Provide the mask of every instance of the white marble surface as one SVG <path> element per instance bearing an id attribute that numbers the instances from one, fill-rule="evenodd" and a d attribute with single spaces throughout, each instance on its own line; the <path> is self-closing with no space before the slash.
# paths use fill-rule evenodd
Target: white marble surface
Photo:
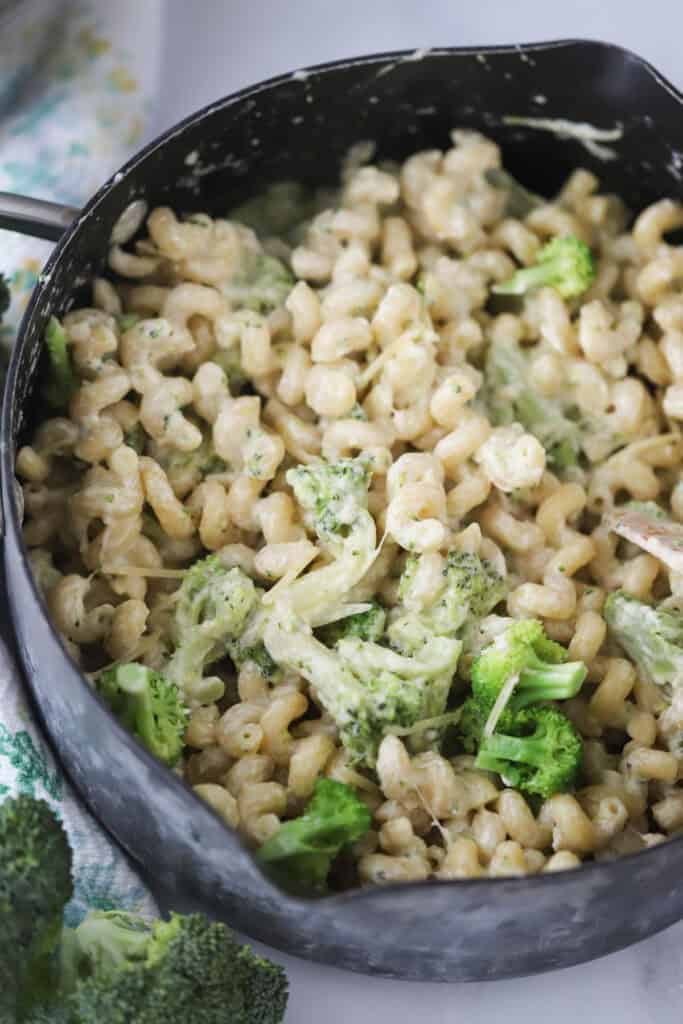
<path id="1" fill-rule="evenodd" d="M 629 0 L 570 0 L 469 0 L 297 0 L 169 0 L 163 96 L 154 127 L 159 132 L 189 112 L 232 90 L 295 67 L 351 55 L 407 47 L 504 43 L 583 36 L 618 43 L 649 59 L 680 88 L 683 84 L 680 46 L 683 12 L 680 0 L 650 0 L 646 5 Z M 494 983 L 446 986 L 391 982 L 351 975 L 274 954 L 288 968 L 292 993 L 286 1024 L 416 1024 L 527 1024 L 552 1019 L 553 1024 L 617 1024 L 681 1024 L 683 988 L 683 923 L 641 945 L 594 963 L 539 977 Z"/>

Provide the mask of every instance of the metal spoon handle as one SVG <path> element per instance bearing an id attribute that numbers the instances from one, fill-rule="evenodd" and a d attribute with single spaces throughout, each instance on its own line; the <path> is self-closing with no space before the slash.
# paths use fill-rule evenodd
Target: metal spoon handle
<path id="1" fill-rule="evenodd" d="M 8 193 L 0 192 L 0 228 L 56 242 L 80 212 L 76 208 L 52 202 Z"/>

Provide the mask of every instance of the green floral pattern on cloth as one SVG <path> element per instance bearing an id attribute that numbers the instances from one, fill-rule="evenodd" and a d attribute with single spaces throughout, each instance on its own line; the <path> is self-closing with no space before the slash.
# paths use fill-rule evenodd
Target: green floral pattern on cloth
<path id="1" fill-rule="evenodd" d="M 116 3 L 91 1 L 75 3 L 53 51 L 13 110 L 0 121 L 0 189 L 80 206 L 142 141 L 147 115 L 156 90 L 160 57 L 162 0 L 120 0 Z M 121 907 L 153 916 L 156 904 L 124 855 L 84 808 L 61 772 L 33 717 L 14 660 L 0 635 L 0 799 L 22 792 L 47 800 L 64 823 L 74 850 L 75 898 L 67 909 L 67 923 L 75 925 L 89 909 Z M 17 325 L 51 247 L 45 243 L 0 230 L 0 271 L 10 280 L 12 304 L 0 331 L 0 342 L 6 350 L 13 342 Z M 0 596 L 0 623 L 7 621 Z"/>

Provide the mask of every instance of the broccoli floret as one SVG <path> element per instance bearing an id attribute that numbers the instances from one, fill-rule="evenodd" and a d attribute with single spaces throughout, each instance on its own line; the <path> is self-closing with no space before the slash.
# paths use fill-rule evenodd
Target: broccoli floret
<path id="1" fill-rule="evenodd" d="M 321 202 L 312 191 L 299 183 L 285 181 L 272 184 L 263 192 L 230 211 L 230 219 L 238 221 L 254 230 L 259 237 L 275 236 L 287 238 L 295 243 L 299 240 L 300 226 L 321 208 Z"/>
<path id="2" fill-rule="evenodd" d="M 10 306 L 11 298 L 10 288 L 6 277 L 0 274 L 0 320 Z"/>
<path id="3" fill-rule="evenodd" d="M 546 286 L 552 286 L 564 299 L 580 295 L 590 287 L 595 278 L 595 268 L 591 251 L 587 245 L 574 236 L 555 237 L 541 248 L 533 266 L 517 270 L 509 280 L 492 288 L 495 294 L 516 295 L 523 295 L 530 291 Z"/>
<path id="4" fill-rule="evenodd" d="M 278 966 L 256 956 L 248 947 L 240 945 L 234 935 L 226 926 L 199 915 L 183 916 L 173 914 L 170 920 L 148 924 L 137 916 L 118 912 L 94 912 L 75 931 L 74 955 L 78 980 L 70 1001 L 78 1024 L 135 1021 L 139 1024 L 165 1024 L 169 1021 L 194 1021 L 198 1024 L 217 1024 L 229 1021 L 233 1024 L 279 1024 L 283 1017 L 287 1000 L 287 983 L 283 970 Z"/>
<path id="5" fill-rule="evenodd" d="M 604 615 L 610 631 L 624 650 L 635 663 L 644 677 L 659 687 L 666 702 L 670 701 L 674 690 L 683 686 L 683 613 L 677 610 L 650 606 L 620 590 L 609 594 L 604 607 Z"/>
<path id="6" fill-rule="evenodd" d="M 293 274 L 279 259 L 264 252 L 245 253 L 240 271 L 222 288 L 234 309 L 247 309 L 266 315 L 282 305 L 294 284 Z"/>
<path id="7" fill-rule="evenodd" d="M 50 986 L 50 958 L 59 941 L 64 908 L 73 895 L 71 850 L 63 828 L 47 804 L 24 795 L 4 800 L 0 808 L 0 1020 L 16 1020 L 19 1008 L 40 997 Z"/>
<path id="8" fill-rule="evenodd" d="M 315 531 L 321 547 L 334 558 L 331 564 L 306 574 L 287 588 L 288 609 L 313 626 L 330 622 L 331 612 L 340 609 L 349 590 L 362 578 L 375 557 L 376 530 L 374 521 L 368 510 L 368 488 L 372 468 L 365 459 L 343 459 L 336 463 L 317 462 L 289 469 L 286 477 L 304 514 L 305 524 Z"/>
<path id="9" fill-rule="evenodd" d="M 368 609 L 330 623 L 318 629 L 317 634 L 318 638 L 329 647 L 333 647 L 342 639 L 346 637 L 357 637 L 363 640 L 376 642 L 382 639 L 386 622 L 386 613 L 382 606 L 373 601 Z"/>
<path id="10" fill-rule="evenodd" d="M 188 713 L 177 685 L 159 673 L 137 663 L 116 665 L 102 673 L 97 682 L 98 691 L 125 727 L 130 731 L 158 758 L 170 766 L 176 764 L 182 753 Z"/>
<path id="11" fill-rule="evenodd" d="M 396 727 L 407 728 L 424 719 L 443 715 L 461 648 L 460 640 L 435 635 L 415 656 L 404 656 L 389 648 L 354 637 L 343 638 L 332 651 L 313 636 L 307 626 L 299 620 L 288 620 L 275 616 L 266 626 L 264 638 L 268 650 L 277 663 L 300 673 L 313 687 L 318 698 L 339 728 L 341 740 L 352 761 L 372 767 L 383 736 Z"/>
<path id="12" fill-rule="evenodd" d="M 249 618 L 260 603 L 260 594 L 250 578 L 238 568 L 225 569 L 217 556 L 212 555 L 195 563 L 187 573 L 178 592 L 174 618 L 175 651 L 164 670 L 164 675 L 177 686 L 188 701 L 207 703 L 220 699 L 224 691 L 223 681 L 217 676 L 204 676 L 205 668 L 228 654 L 233 644 L 241 639 Z"/>
<path id="13" fill-rule="evenodd" d="M 389 641 L 400 651 L 407 654 L 418 650 L 434 636 L 456 636 L 467 622 L 487 615 L 505 596 L 505 582 L 489 562 L 470 552 L 452 550 L 448 555 L 443 573 L 443 586 L 427 607 L 422 607 L 420 596 L 420 577 L 421 555 L 409 558 L 399 583 L 399 609 L 388 629 Z"/>
<path id="14" fill-rule="evenodd" d="M 539 620 L 515 620 L 487 646 L 474 660 L 471 671 L 472 693 L 489 709 L 493 708 L 505 688 L 509 689 L 509 698 L 504 706 L 513 713 L 533 703 L 549 700 L 564 700 L 574 697 L 579 691 L 588 671 L 583 662 L 567 662 L 567 652 L 561 645 L 547 638 Z"/>
<path id="15" fill-rule="evenodd" d="M 69 342 L 67 334 L 59 320 L 53 316 L 49 320 L 44 336 L 48 359 L 48 364 L 42 385 L 42 396 L 53 409 L 62 410 L 66 408 L 79 385 L 78 379 L 73 368 L 68 346 Z"/>
<path id="16" fill-rule="evenodd" d="M 280 881 L 296 888 L 324 891 L 332 862 L 343 847 L 360 839 L 371 828 L 371 813 L 349 785 L 327 778 L 320 778 L 316 784 L 314 794 L 302 816 L 284 823 L 275 834 L 260 847 L 257 854 L 258 861 L 271 870 Z"/>
<path id="17" fill-rule="evenodd" d="M 0 1020 L 29 1024 L 111 1024 L 129 1022 L 152 1024 L 191 1020 L 201 1024 L 280 1024 L 287 1002 L 287 979 L 280 967 L 256 956 L 224 925 L 200 916 L 172 916 L 170 921 L 147 922 L 138 916 L 120 911 L 91 912 L 76 930 L 63 927 L 63 911 L 74 892 L 71 880 L 71 852 L 66 835 L 53 812 L 43 802 L 24 796 L 3 802 L 0 813 Z"/>
<path id="18" fill-rule="evenodd" d="M 487 352 L 484 387 L 482 395 L 488 414 L 495 425 L 503 426 L 518 422 L 538 439 L 546 451 L 549 464 L 557 471 L 561 472 L 575 466 L 584 452 L 591 461 L 605 458 L 624 443 L 623 438 L 613 433 L 603 419 L 591 415 L 578 406 L 571 387 L 551 399 L 543 395 L 534 388 L 530 354 L 524 351 L 515 342 L 496 340 L 491 343 Z"/>
<path id="19" fill-rule="evenodd" d="M 547 798 L 556 793 L 573 789 L 582 763 L 583 747 L 581 739 L 569 719 L 556 709 L 548 707 L 530 707 L 513 714 L 506 724 L 507 733 L 496 732 L 481 740 L 475 764 L 478 769 L 498 773 L 506 785 L 515 787 L 527 793 Z"/>

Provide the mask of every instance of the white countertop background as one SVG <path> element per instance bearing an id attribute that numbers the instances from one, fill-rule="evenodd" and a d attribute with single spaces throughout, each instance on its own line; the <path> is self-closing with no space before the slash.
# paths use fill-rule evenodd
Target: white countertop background
<path id="1" fill-rule="evenodd" d="M 600 0 L 393 0 L 168 0 L 168 19 L 160 103 L 150 137 L 197 108 L 236 89 L 297 67 L 364 53 L 439 45 L 471 45 L 535 41 L 573 37 L 593 38 L 620 44 L 648 59 L 679 88 L 683 86 L 683 6 L 680 0 Z M 638 946 L 587 965 L 528 979 L 465 985 L 443 985 L 394 982 L 354 975 L 273 953 L 288 969 L 292 994 L 285 1024 L 537 1024 L 679 1024 L 683 1019 L 683 923 Z"/>

